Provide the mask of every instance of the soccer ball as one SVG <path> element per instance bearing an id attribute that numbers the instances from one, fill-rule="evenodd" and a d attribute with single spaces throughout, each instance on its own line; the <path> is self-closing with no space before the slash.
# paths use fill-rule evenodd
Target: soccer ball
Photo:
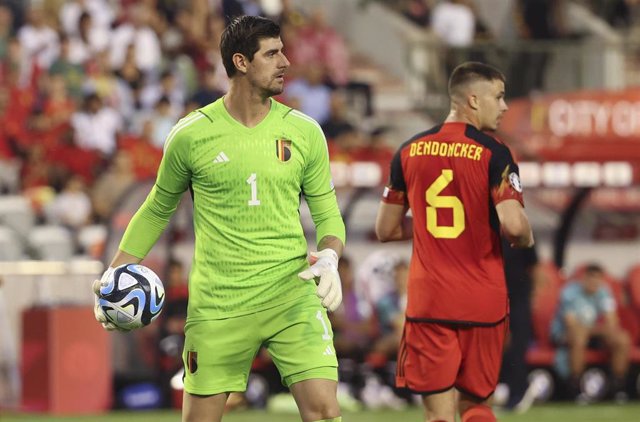
<path id="1" fill-rule="evenodd" d="M 165 294 L 163 285 L 160 279 L 151 269 L 139 264 L 125 264 L 114 269 L 109 276 L 106 285 L 100 287 L 99 304 L 108 321 L 122 329 L 129 330 L 140 328 L 148 325 L 160 315 L 165 301 Z"/>

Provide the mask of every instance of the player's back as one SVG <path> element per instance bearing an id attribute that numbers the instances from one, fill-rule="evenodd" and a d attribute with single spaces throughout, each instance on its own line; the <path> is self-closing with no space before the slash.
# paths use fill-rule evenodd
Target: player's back
<path id="1" fill-rule="evenodd" d="M 408 317 L 420 320 L 451 321 L 488 324 L 500 321 L 506 314 L 508 306 L 499 233 L 499 223 L 493 202 L 511 173 L 510 166 L 515 166 L 507 147 L 492 137 L 465 123 L 446 123 L 419 134 L 403 145 L 392 166 L 402 166 L 394 172 L 401 173 L 406 184 L 407 197 L 413 216 L 414 240 L 409 287 Z"/>

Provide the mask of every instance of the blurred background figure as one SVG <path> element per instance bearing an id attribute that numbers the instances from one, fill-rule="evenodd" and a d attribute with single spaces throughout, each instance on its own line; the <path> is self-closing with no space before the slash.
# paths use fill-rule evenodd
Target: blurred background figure
<path id="1" fill-rule="evenodd" d="M 354 266 L 349 256 L 344 256 L 340 259 L 338 269 L 342 283 L 343 300 L 341 306 L 334 312 L 329 314 L 334 336 L 334 344 L 339 363 L 339 373 L 342 387 L 350 397 L 358 397 L 364 382 L 361 369 L 366 357 L 370 351 L 373 339 L 377 336 L 378 331 L 377 322 L 373 313 L 365 318 L 360 312 L 354 281 Z"/>
<path id="2" fill-rule="evenodd" d="M 98 221 L 108 221 L 112 211 L 117 205 L 122 196 L 135 182 L 135 175 L 133 171 L 130 154 L 124 151 L 120 151 L 115 154 L 111 163 L 107 168 L 105 172 L 98 177 L 93 187 L 91 194 L 92 201 L 95 214 Z"/>
<path id="3" fill-rule="evenodd" d="M 60 224 L 71 229 L 77 230 L 89 224 L 92 213 L 92 207 L 90 198 L 86 191 L 85 181 L 79 175 L 73 175 L 67 181 L 63 189 L 47 206 L 46 213 L 49 221 L 52 223 Z"/>
<path id="4" fill-rule="evenodd" d="M 372 339 L 377 333 L 376 319 L 373 314 L 367 318 L 363 317 L 359 310 L 358 299 L 355 289 L 354 282 L 354 269 L 351 260 L 348 256 L 343 256 L 340 261 L 338 269 L 341 277 L 343 293 L 343 302 L 336 312 L 329 314 L 334 334 L 334 342 L 337 354 L 341 359 L 349 359 L 361 363 L 370 349 Z"/>
<path id="5" fill-rule="evenodd" d="M 118 134 L 122 131 L 123 125 L 122 119 L 119 113 L 114 109 L 104 104 L 99 95 L 95 93 L 91 93 L 84 98 L 83 107 L 71 116 L 71 125 L 74 132 L 75 142 L 79 147 L 100 152 L 103 156 L 107 157 L 113 155 L 116 150 Z"/>
<path id="6" fill-rule="evenodd" d="M 284 95 L 288 98 L 295 98 L 300 105 L 300 110 L 314 119 L 321 125 L 325 124 L 329 120 L 331 105 L 331 89 L 324 84 L 325 76 L 325 72 L 321 63 L 317 62 L 308 62 L 299 68 L 298 78 L 288 83 L 285 87 Z"/>
<path id="7" fill-rule="evenodd" d="M 187 275 L 183 264 L 178 259 L 171 259 L 168 264 L 164 281 L 166 298 L 164 308 L 159 321 L 158 339 L 160 379 L 164 405 L 170 408 L 172 395 L 171 380 L 183 367 L 182 358 L 182 350 L 184 342 L 184 326 L 187 314 L 188 292 Z"/>
<path id="8" fill-rule="evenodd" d="M 604 271 L 600 265 L 593 263 L 586 266 L 582 275 L 568 282 L 561 292 L 558 310 L 552 324 L 551 335 L 556 343 L 567 348 L 566 355 L 567 361 L 557 365 L 568 364 L 568 368 L 561 369 L 561 373 L 568 375 L 568 380 L 571 391 L 578 401 L 588 400 L 580 390 L 580 378 L 586 366 L 586 353 L 589 346 L 603 347 L 610 351 L 612 379 L 611 391 L 616 401 L 625 402 L 628 398 L 625 390 L 627 373 L 629 365 L 630 336 L 619 324 L 616 301 L 606 284 Z"/>
<path id="9" fill-rule="evenodd" d="M 522 249 L 512 248 L 507 241 L 503 238 L 502 247 L 509 302 L 509 334 L 503 358 L 500 381 L 508 387 L 509 395 L 505 407 L 510 410 L 515 410 L 521 413 L 527 410 L 532 405 L 535 398 L 535 392 L 533 388 L 527 393 L 527 389 L 529 385 L 526 358 L 526 353 L 532 339 L 532 332 L 531 303 L 534 278 L 540 272 L 536 269 L 538 258 L 535 247 Z"/>
<path id="10" fill-rule="evenodd" d="M 376 409 L 384 407 L 398 409 L 405 407 L 408 403 L 394 392 L 395 386 L 395 363 L 404 320 L 404 314 L 406 303 L 406 288 L 408 273 L 408 265 L 404 258 L 387 250 L 382 249 L 373 252 L 365 258 L 357 272 L 355 281 L 360 312 L 367 317 L 373 317 L 376 322 L 375 336 L 371 339 L 372 345 L 361 369 L 364 384 L 359 394 L 360 398 L 367 407 Z"/>

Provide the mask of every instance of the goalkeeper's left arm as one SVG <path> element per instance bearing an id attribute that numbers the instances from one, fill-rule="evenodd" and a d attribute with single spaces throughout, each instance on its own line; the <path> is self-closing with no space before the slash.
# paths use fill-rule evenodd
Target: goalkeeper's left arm
<path id="1" fill-rule="evenodd" d="M 304 280 L 315 280 L 317 285 L 317 295 L 321 299 L 322 305 L 330 311 L 337 309 L 342 301 L 341 281 L 338 271 L 338 261 L 343 251 L 345 240 L 345 226 L 338 208 L 334 189 L 323 195 L 306 197 L 307 202 L 317 231 L 317 252 L 311 252 L 309 258 L 311 266 L 306 270 L 300 273 L 299 277 Z"/>
<path id="2" fill-rule="evenodd" d="M 121 265 L 141 262 L 151 248 L 156 242 L 166 227 L 180 200 L 181 194 L 168 194 L 156 185 L 151 191 L 143 204 L 136 213 L 127 227 L 118 251 L 112 260 L 109 267 L 99 280 L 95 280 L 93 284 L 93 290 L 95 294 L 94 315 L 97 321 L 101 323 L 105 329 L 110 330 L 117 328 L 107 320 L 98 304 L 100 287 L 104 285 L 113 269 Z"/>
<path id="3" fill-rule="evenodd" d="M 166 142 L 163 158 L 158 170 L 156 182 L 151 191 L 128 225 L 120 244 L 119 250 L 111 261 L 110 266 L 99 280 L 94 281 L 93 286 L 97 304 L 100 287 L 108 278 L 111 271 L 120 265 L 141 262 L 156 242 L 168 224 L 171 217 L 177 209 L 180 200 L 190 181 L 190 138 L 177 131 L 171 142 Z M 107 330 L 116 328 L 107 322 L 100 308 L 96 304 L 95 311 L 95 317 Z"/>
<path id="4" fill-rule="evenodd" d="M 327 143 L 318 124 L 310 126 L 309 137 L 310 146 L 305 169 L 302 187 L 316 230 L 318 251 L 310 254 L 311 267 L 298 275 L 304 280 L 315 280 L 317 284 L 317 293 L 322 301 L 322 305 L 330 311 L 336 310 L 342 301 L 341 283 L 337 268 L 339 259 L 343 250 L 346 236 L 344 223 L 337 203 L 335 190 L 332 182 Z"/>

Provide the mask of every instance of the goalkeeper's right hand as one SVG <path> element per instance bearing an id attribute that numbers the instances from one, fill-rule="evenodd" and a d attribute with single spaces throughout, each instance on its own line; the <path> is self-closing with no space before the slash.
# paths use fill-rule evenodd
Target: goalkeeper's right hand
<path id="1" fill-rule="evenodd" d="M 107 331 L 122 330 L 114 324 L 108 321 L 102 309 L 99 304 L 100 292 L 101 287 L 106 286 L 109 277 L 115 268 L 109 267 L 104 273 L 100 279 L 94 281 L 92 287 L 94 294 L 94 317 Z"/>
<path id="2" fill-rule="evenodd" d="M 311 266 L 297 275 L 303 280 L 315 280 L 317 287 L 317 295 L 321 300 L 322 306 L 331 312 L 335 311 L 341 303 L 342 299 L 342 292 L 340 275 L 337 269 L 338 265 L 338 254 L 332 249 L 327 248 L 319 251 L 310 253 Z"/>

